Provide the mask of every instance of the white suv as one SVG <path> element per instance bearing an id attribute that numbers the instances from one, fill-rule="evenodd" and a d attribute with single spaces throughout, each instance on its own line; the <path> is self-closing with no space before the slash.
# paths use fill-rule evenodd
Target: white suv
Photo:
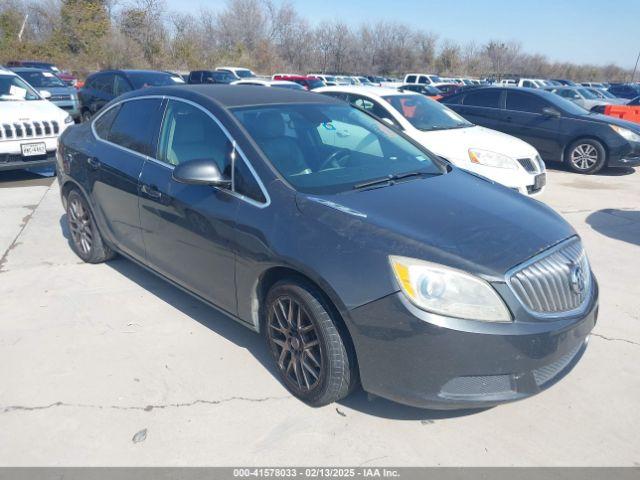
<path id="1" fill-rule="evenodd" d="M 541 192 L 546 182 L 546 168 L 536 149 L 524 141 L 503 133 L 472 124 L 444 105 L 421 94 L 379 87 L 355 87 L 345 86 L 318 88 L 315 92 L 342 99 L 392 125 L 434 153 L 448 160 L 459 167 L 481 175 L 525 195 L 534 195 Z M 342 142 L 350 142 L 349 134 L 337 128 L 336 134 L 342 137 Z"/>
<path id="2" fill-rule="evenodd" d="M 50 102 L 45 98 L 50 97 L 50 93 L 45 91 L 38 92 L 13 72 L 0 68 L 0 171 L 14 170 L 53 165 L 55 161 L 55 154 L 57 147 L 57 138 L 73 121 L 70 115 Z"/>
<path id="3" fill-rule="evenodd" d="M 405 75 L 404 83 L 414 83 L 431 85 L 435 85 L 443 83 L 442 79 L 437 75 L 432 74 L 416 73 L 410 73 Z"/>

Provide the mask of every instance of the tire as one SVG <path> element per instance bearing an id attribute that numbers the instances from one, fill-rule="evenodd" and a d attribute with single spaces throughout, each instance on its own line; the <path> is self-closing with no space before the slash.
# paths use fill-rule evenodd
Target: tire
<path id="1" fill-rule="evenodd" d="M 67 223 L 71 236 L 70 243 L 73 250 L 84 262 L 91 263 L 101 263 L 111 259 L 115 256 L 115 252 L 106 245 L 103 241 L 88 203 L 85 198 L 78 190 L 74 188 L 67 194 L 66 209 L 66 214 Z"/>
<path id="2" fill-rule="evenodd" d="M 317 289 L 308 283 L 293 279 L 278 282 L 269 291 L 264 304 L 264 333 L 270 351 L 276 363 L 281 379 L 289 391 L 296 397 L 312 406 L 319 407 L 335 402 L 347 396 L 358 384 L 355 358 L 338 327 L 331 309 Z"/>
<path id="3" fill-rule="evenodd" d="M 565 158 L 565 163 L 573 172 L 585 174 L 593 174 L 598 172 L 605 166 L 607 161 L 605 148 L 599 141 L 592 139 L 579 139 L 571 144 L 567 150 L 567 154 Z"/>

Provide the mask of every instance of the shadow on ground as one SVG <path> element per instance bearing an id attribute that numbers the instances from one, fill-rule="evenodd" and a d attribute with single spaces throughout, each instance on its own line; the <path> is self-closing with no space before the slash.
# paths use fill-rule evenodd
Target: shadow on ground
<path id="1" fill-rule="evenodd" d="M 640 245 L 640 210 L 603 209 L 592 213 L 587 217 L 586 222 L 595 230 L 603 235 L 635 245 Z"/>
<path id="2" fill-rule="evenodd" d="M 217 334 L 232 342 L 239 347 L 248 350 L 254 357 L 276 380 L 280 381 L 279 373 L 262 336 L 254 332 L 147 270 L 134 262 L 120 256 L 106 263 L 108 266 L 162 300 Z M 371 396 L 359 389 L 347 398 L 335 404 L 323 408 L 335 409 L 337 415 L 346 415 L 340 409 L 341 405 L 368 415 L 398 420 L 419 420 L 426 424 L 436 420 L 464 416 L 480 412 L 482 410 L 461 410 L 441 411 L 421 409 L 403 405 L 380 398 Z M 70 242 L 70 236 L 65 213 L 59 221 L 62 234 Z"/>
<path id="3" fill-rule="evenodd" d="M 10 188 L 30 186 L 49 186 L 55 179 L 55 169 L 52 167 L 44 167 L 39 169 L 27 170 L 15 170 L 0 172 L 0 188 Z"/>
<path id="4" fill-rule="evenodd" d="M 630 175 L 635 173 L 636 169 L 632 167 L 623 167 L 617 168 L 605 167 L 597 173 L 590 176 L 599 177 L 613 177 Z M 567 167 L 564 163 L 558 162 L 545 162 L 546 167 L 548 170 L 564 172 L 571 173 L 580 177 L 586 177 L 589 175 L 584 175 L 574 172 Z"/>

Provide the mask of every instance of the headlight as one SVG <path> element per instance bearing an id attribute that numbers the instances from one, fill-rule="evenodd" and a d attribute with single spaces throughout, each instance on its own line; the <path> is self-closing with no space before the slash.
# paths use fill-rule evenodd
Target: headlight
<path id="1" fill-rule="evenodd" d="M 630 130 L 616 125 L 610 124 L 609 126 L 617 133 L 621 136 L 628 141 L 640 143 L 640 135 Z"/>
<path id="2" fill-rule="evenodd" d="M 389 256 L 390 262 L 396 279 L 402 290 L 412 303 L 422 310 L 451 317 L 491 322 L 511 322 L 511 315 L 501 298 L 488 282 L 468 273 L 426 261 L 398 256 Z"/>
<path id="3" fill-rule="evenodd" d="M 492 167 L 507 169 L 517 169 L 517 163 L 511 158 L 505 155 L 495 152 L 472 148 L 468 150 L 470 161 L 475 164 L 479 164 Z"/>
<path id="4" fill-rule="evenodd" d="M 65 125 L 66 124 L 70 124 L 74 122 L 73 118 L 69 115 L 67 115 L 64 120 Z"/>

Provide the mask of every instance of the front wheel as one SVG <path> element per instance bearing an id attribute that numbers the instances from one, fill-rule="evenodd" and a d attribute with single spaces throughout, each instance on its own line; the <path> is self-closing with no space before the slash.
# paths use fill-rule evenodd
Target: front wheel
<path id="1" fill-rule="evenodd" d="M 606 152 L 603 146 L 599 141 L 591 139 L 583 139 L 576 141 L 570 145 L 567 151 L 567 156 L 565 160 L 569 168 L 576 173 L 589 174 L 594 174 L 601 170 L 606 165 Z"/>
<path id="2" fill-rule="evenodd" d="M 271 352 L 285 386 L 298 398 L 313 406 L 323 406 L 339 400 L 347 396 L 357 383 L 357 372 L 353 355 L 349 353 L 348 346 L 322 296 L 313 286 L 294 280 L 278 282 L 268 293 L 265 303 L 265 335 Z"/>

